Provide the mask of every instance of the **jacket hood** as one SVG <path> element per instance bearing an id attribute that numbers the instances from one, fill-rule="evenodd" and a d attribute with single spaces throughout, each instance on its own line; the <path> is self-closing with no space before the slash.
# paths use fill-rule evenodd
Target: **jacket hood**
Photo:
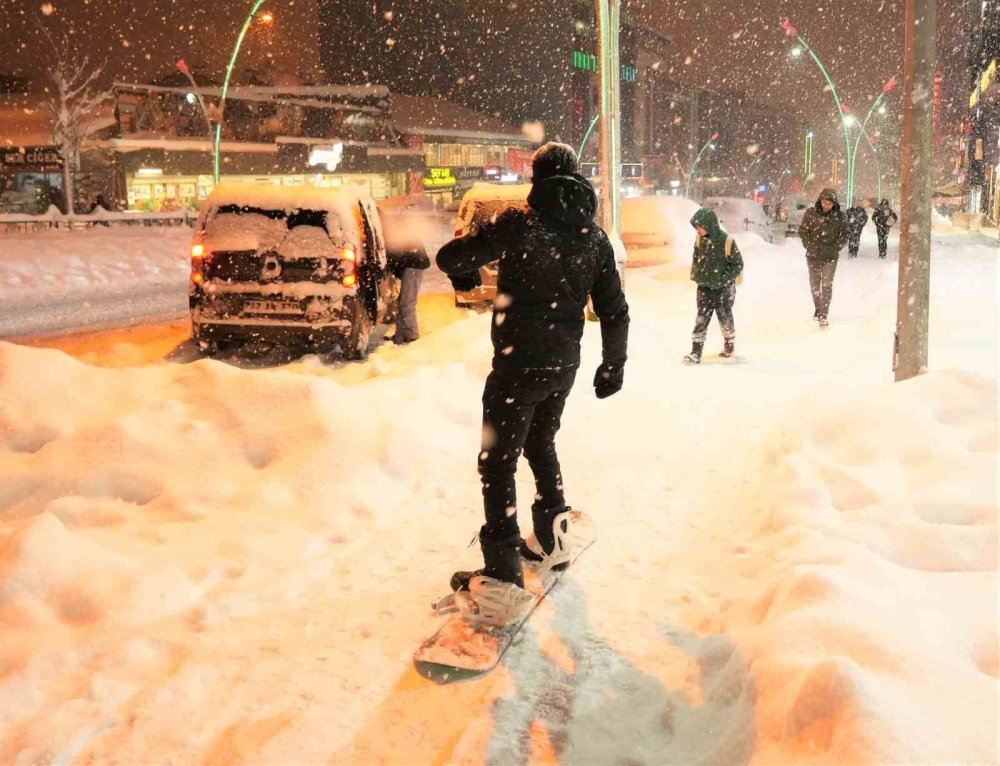
<path id="1" fill-rule="evenodd" d="M 708 208 L 699 208 L 691 218 L 691 222 L 692 226 L 700 226 L 706 230 L 710 239 L 715 240 L 725 237 L 725 233 L 721 227 L 716 213 Z"/>
<path id="2" fill-rule="evenodd" d="M 836 190 L 831 188 L 824 188 L 820 194 L 815 205 L 818 211 L 822 212 L 822 208 L 821 204 L 823 200 L 828 200 L 833 202 L 834 206 L 834 210 L 840 210 L 840 205 Z"/>
<path id="3" fill-rule="evenodd" d="M 597 211 L 597 196 L 590 182 L 582 176 L 575 173 L 571 175 L 552 176 L 535 182 L 528 198 L 528 204 L 534 209 L 560 222 L 574 226 L 585 226 L 591 224 Z"/>

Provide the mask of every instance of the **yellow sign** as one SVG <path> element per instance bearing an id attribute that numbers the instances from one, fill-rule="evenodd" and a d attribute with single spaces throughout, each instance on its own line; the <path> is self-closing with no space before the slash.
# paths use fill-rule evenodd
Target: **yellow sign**
<path id="1" fill-rule="evenodd" d="M 970 97 L 970 107 L 975 107 L 979 100 L 980 94 L 985 93 L 992 85 L 996 79 L 998 71 L 998 67 L 997 60 L 993 60 L 985 71 L 980 75 L 979 87 L 974 90 Z"/>
<path id="2" fill-rule="evenodd" d="M 446 188 L 455 186 L 457 182 L 450 169 L 446 167 L 440 167 L 436 168 L 428 168 L 427 175 L 424 179 L 424 186 L 429 189 L 434 188 Z"/>

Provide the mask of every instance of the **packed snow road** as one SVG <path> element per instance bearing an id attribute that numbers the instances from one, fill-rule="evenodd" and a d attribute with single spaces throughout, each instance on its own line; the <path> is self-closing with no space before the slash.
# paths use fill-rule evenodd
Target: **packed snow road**
<path id="1" fill-rule="evenodd" d="M 971 236 L 935 236 L 930 374 L 904 384 L 891 383 L 890 359 L 895 312 L 896 263 L 874 259 L 874 242 L 866 240 L 859 261 L 840 261 L 829 330 L 816 328 L 798 243 L 772 247 L 750 237 L 740 241 L 748 271 L 736 303 L 737 358 L 721 361 L 714 324 L 702 366 L 682 366 L 694 317 L 694 290 L 679 266 L 629 271 L 626 285 L 634 319 L 624 391 L 598 402 L 589 383 L 601 351 L 597 326 L 587 327 L 583 362 L 558 441 L 569 501 L 595 517 L 599 540 L 541 608 L 497 672 L 481 680 L 442 688 L 420 678 L 409 663 L 414 649 L 437 625 L 427 606 L 445 591 L 451 571 L 477 563 L 467 543 L 482 519 L 476 470 L 482 382 L 489 367 L 489 316 L 459 313 L 433 288 L 422 298 L 422 340 L 404 348 L 381 344 L 366 363 L 334 364 L 312 356 L 271 370 L 176 358 L 185 324 L 58 341 L 58 350 L 0 343 L 0 699 L 0 763 L 119 763 L 820 764 L 997 762 L 997 248 Z M 533 487 L 525 472 L 519 484 L 523 521 Z"/>

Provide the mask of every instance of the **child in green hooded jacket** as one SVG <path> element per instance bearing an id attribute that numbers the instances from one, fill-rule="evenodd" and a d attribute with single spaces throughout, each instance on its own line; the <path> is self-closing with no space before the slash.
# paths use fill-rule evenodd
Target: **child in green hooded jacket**
<path id="1" fill-rule="evenodd" d="M 720 355 L 726 358 L 733 356 L 735 348 L 735 324 L 733 314 L 737 283 L 740 279 L 743 271 L 743 259 L 733 238 L 722 229 L 714 211 L 701 207 L 690 220 L 698 234 L 694 249 L 691 276 L 692 281 L 697 282 L 697 315 L 692 337 L 692 351 L 683 358 L 688 365 L 700 363 L 707 330 L 713 314 L 717 314 L 724 341 L 724 348 Z"/>

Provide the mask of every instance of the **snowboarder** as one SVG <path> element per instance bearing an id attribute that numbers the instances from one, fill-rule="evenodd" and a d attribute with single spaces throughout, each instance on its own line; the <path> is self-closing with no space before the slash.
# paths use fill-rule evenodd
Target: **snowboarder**
<path id="1" fill-rule="evenodd" d="M 700 208 L 692 217 L 691 224 L 697 232 L 691 271 L 691 280 L 697 283 L 697 315 L 692 337 L 692 351 L 683 358 L 688 365 L 700 363 L 707 330 L 713 315 L 717 314 L 724 341 L 724 348 L 720 355 L 727 358 L 734 354 L 735 327 L 733 308 L 736 295 L 736 283 L 743 271 L 743 262 L 741 254 L 733 238 L 721 229 L 716 213 L 706 208 Z"/>
<path id="2" fill-rule="evenodd" d="M 402 250 L 387 250 L 388 268 L 400 279 L 401 284 L 395 328 L 392 340 L 397 345 L 407 344 L 420 338 L 416 310 L 418 295 L 423 278 L 423 273 L 430 265 L 430 260 L 423 245 L 415 244 Z"/>
<path id="3" fill-rule="evenodd" d="M 483 440 L 478 462 L 486 519 L 478 534 L 485 567 L 474 572 L 456 572 L 452 579 L 453 590 L 468 590 L 473 599 L 509 605 L 508 620 L 529 608 L 533 598 L 525 591 L 521 556 L 557 568 L 567 565 L 562 555 L 569 517 L 554 439 L 580 363 L 580 345 L 588 296 L 601 323 L 603 358 L 593 380 L 598 399 L 611 396 L 622 388 L 630 314 L 608 236 L 594 221 L 598 201 L 592 185 L 579 173 L 576 153 L 566 144 L 548 143 L 538 149 L 532 159 L 533 175 L 527 210 L 512 209 L 440 249 L 436 262 L 458 291 L 479 286 L 479 267 L 498 260 L 498 293 L 494 306 L 491 336 L 494 349 L 493 367 L 483 393 Z M 522 541 L 516 514 L 515 470 L 523 448 L 534 476 L 537 493 L 532 508 L 533 536 Z"/>
<path id="4" fill-rule="evenodd" d="M 895 213 L 892 209 L 887 199 L 883 199 L 875 209 L 872 214 L 872 220 L 875 224 L 878 237 L 879 258 L 885 259 L 887 255 L 887 239 L 890 228 L 897 223 L 897 217 Z"/>
<path id="5" fill-rule="evenodd" d="M 868 215 L 861 201 L 855 201 L 854 205 L 846 211 L 845 216 L 849 231 L 848 250 L 849 248 L 849 258 L 857 258 L 860 245 L 860 239 L 864 228 L 868 221 Z"/>
<path id="6" fill-rule="evenodd" d="M 840 251 L 848 240 L 848 226 L 834 189 L 828 188 L 822 191 L 815 205 L 805 212 L 799 231 L 801 241 L 805 247 L 811 288 L 815 307 L 814 318 L 823 327 L 829 326 L 828 315 L 832 297 L 832 288 Z"/>

